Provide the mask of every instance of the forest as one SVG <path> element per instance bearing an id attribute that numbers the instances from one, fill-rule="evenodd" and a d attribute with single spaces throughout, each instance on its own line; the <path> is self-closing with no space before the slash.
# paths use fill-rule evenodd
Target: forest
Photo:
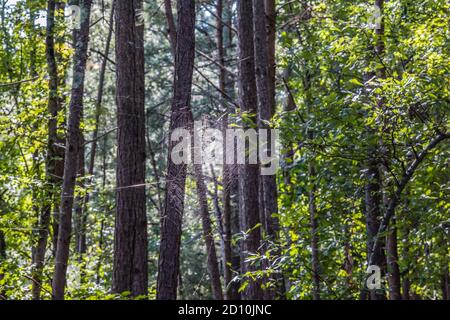
<path id="1" fill-rule="evenodd" d="M 450 300 L 450 1 L 441 0 L 0 0 L 0 300 L 13 300 Z"/>

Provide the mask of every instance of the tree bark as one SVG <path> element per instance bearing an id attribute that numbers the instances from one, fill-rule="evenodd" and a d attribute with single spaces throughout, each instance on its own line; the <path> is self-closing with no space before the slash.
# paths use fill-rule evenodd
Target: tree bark
<path id="1" fill-rule="evenodd" d="M 74 40 L 75 45 L 73 77 L 71 96 L 69 107 L 68 129 L 66 142 L 64 172 L 63 184 L 61 198 L 60 218 L 55 263 L 55 270 L 52 285 L 52 289 L 53 299 L 60 300 L 64 299 L 64 293 L 66 281 L 67 266 L 69 255 L 69 251 L 72 223 L 72 214 L 74 191 L 78 166 L 80 139 L 81 134 L 80 123 L 83 105 L 84 82 L 87 57 L 87 51 L 89 39 L 90 19 L 90 15 L 92 0 L 80 1 L 81 15 L 81 22 L 80 29 L 74 31 Z"/>
<path id="2" fill-rule="evenodd" d="M 42 271 L 44 266 L 45 256 L 47 245 L 52 208 L 54 207 L 55 193 L 56 186 L 58 182 L 57 173 L 57 167 L 58 157 L 60 153 L 57 149 L 56 144 L 58 142 L 57 125 L 57 117 L 61 108 L 58 96 L 58 78 L 54 44 L 55 6 L 55 0 L 48 0 L 47 5 L 46 45 L 46 52 L 47 66 L 49 77 L 49 93 L 47 107 L 47 111 L 50 116 L 47 125 L 48 136 L 46 160 L 46 179 L 47 183 L 46 190 L 46 194 L 39 218 L 37 236 L 37 243 L 34 249 L 34 258 L 33 256 L 34 266 L 32 276 L 33 280 L 32 285 L 32 300 L 40 300 L 42 282 Z"/>
<path id="3" fill-rule="evenodd" d="M 397 233 L 397 226 L 396 228 L 394 219 L 393 218 L 394 224 L 389 228 L 389 232 L 387 236 L 386 247 L 387 269 L 388 274 L 389 294 L 390 300 L 402 300 L 401 291 L 401 283 L 400 272 L 398 262 L 398 256 Z"/>
<path id="4" fill-rule="evenodd" d="M 317 188 L 316 179 L 316 169 L 315 164 L 312 159 L 309 165 L 309 177 L 310 181 L 309 202 L 310 227 L 311 237 L 311 264 L 312 268 L 313 288 L 313 300 L 320 300 L 320 272 L 319 249 L 318 220 L 317 214 L 316 199 Z"/>
<path id="5" fill-rule="evenodd" d="M 116 195 L 116 210 L 113 277 L 112 290 L 116 293 L 130 292 L 132 296 L 146 296 L 148 292 L 148 272 L 146 198 L 145 175 L 146 146 L 145 135 L 145 87 L 144 64 L 144 23 L 138 19 L 139 11 L 143 9 L 143 0 L 117 0 L 115 14 L 116 59 L 117 81 L 117 113 L 118 141 L 116 179 L 117 188 Z"/>
<path id="6" fill-rule="evenodd" d="M 106 41 L 105 48 L 103 55 L 103 59 L 100 71 L 99 81 L 95 106 L 94 130 L 92 136 L 90 154 L 87 174 L 89 178 L 89 184 L 93 181 L 94 169 L 97 152 L 99 126 L 100 120 L 103 97 L 106 70 L 112 37 L 115 6 L 115 0 L 113 0 L 109 21 L 110 28 L 109 29 Z M 79 247 L 80 258 L 86 251 L 86 232 L 88 204 L 90 199 L 90 194 L 86 193 L 81 204 L 82 206 L 80 216 L 80 236 L 77 244 Z"/>
<path id="7" fill-rule="evenodd" d="M 173 57 L 177 56 L 176 55 L 177 41 L 177 31 L 174 18 L 173 16 L 172 5 L 172 0 L 164 0 L 165 13 L 167 22 L 169 40 Z"/>
<path id="8" fill-rule="evenodd" d="M 381 190 L 382 178 L 380 175 L 379 150 L 379 145 L 369 145 L 368 150 L 366 173 L 365 200 L 366 210 L 367 245 L 368 251 L 367 255 L 368 259 L 368 265 L 375 265 L 379 267 L 384 275 L 386 268 L 386 258 L 384 249 L 382 247 L 384 241 L 376 237 L 380 222 L 382 201 L 382 188 Z M 380 26 L 376 28 L 376 33 L 377 39 L 375 49 L 375 55 L 380 58 L 384 51 L 384 43 L 382 39 L 384 32 L 384 22 L 382 21 Z M 385 300 L 385 293 L 380 290 L 371 290 L 370 294 L 371 300 Z M 383 0 L 375 0 L 374 4 L 382 10 Z M 374 130 L 369 128 L 369 141 L 374 135 Z M 375 241 L 379 241 L 381 245 L 377 246 L 377 251 L 373 251 Z M 376 76 L 383 78 L 384 71 L 378 71 Z M 379 108 L 382 103 L 379 100 L 377 103 Z M 371 257 L 373 257 L 373 261 L 370 262 Z"/>
<path id="9" fill-rule="evenodd" d="M 259 164 L 245 164 L 239 166 L 239 190 L 240 218 L 241 230 L 247 233 L 243 241 L 242 268 L 243 273 L 259 271 L 258 266 L 247 261 L 250 254 L 258 253 L 261 242 L 259 205 L 258 201 L 259 189 Z M 247 0 L 237 0 L 238 16 L 239 61 L 240 93 L 240 102 L 242 107 L 242 111 L 252 114 L 257 114 L 257 106 L 255 70 L 253 35 L 253 13 L 252 2 Z M 246 289 L 245 299 L 261 300 L 263 297 L 260 280 L 255 281 L 250 281 Z M 250 116 L 251 120 L 255 125 L 257 122 L 256 117 Z M 249 124 L 244 123 L 244 129 L 248 129 Z"/>
<path id="10" fill-rule="evenodd" d="M 218 262 L 215 245 L 213 230 L 211 226 L 211 222 L 208 208 L 207 195 L 207 191 L 203 176 L 202 165 L 198 164 L 194 164 L 194 172 L 196 180 L 197 190 L 203 229 L 203 236 L 205 241 L 207 253 L 207 264 L 211 279 L 211 287 L 214 300 L 223 300 L 223 295 Z"/>
<path id="11" fill-rule="evenodd" d="M 179 268 L 180 245 L 182 224 L 182 217 L 184 209 L 184 200 L 187 164 L 176 164 L 172 162 L 170 156 L 174 147 L 178 142 L 169 140 L 167 177 L 164 212 L 161 221 L 161 238 L 159 258 L 157 286 L 157 300 L 176 300 Z M 192 122 L 192 114 L 190 109 L 191 91 L 194 64 L 195 44 L 195 2 L 188 0 L 178 0 L 178 18 L 177 25 L 179 26 L 177 34 L 175 64 L 174 89 L 171 111 L 169 137 L 174 130 L 183 128 L 187 130 Z"/>
<path id="12" fill-rule="evenodd" d="M 381 241 L 376 236 L 380 223 L 379 221 L 381 213 L 380 211 L 381 199 L 380 180 L 378 162 L 376 158 L 375 152 L 371 150 L 369 156 L 366 172 L 365 201 L 366 209 L 367 246 L 368 250 L 368 265 L 377 265 L 381 270 L 385 270 L 386 259 L 384 251 L 380 244 L 376 247 L 376 251 L 373 250 L 375 241 Z M 378 290 L 372 290 L 370 294 L 372 300 L 381 300 L 385 299 L 385 295 Z"/>

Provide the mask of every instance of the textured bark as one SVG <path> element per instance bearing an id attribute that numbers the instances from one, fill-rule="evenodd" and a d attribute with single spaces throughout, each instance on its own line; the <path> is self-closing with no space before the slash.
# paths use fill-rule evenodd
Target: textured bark
<path id="1" fill-rule="evenodd" d="M 271 120 L 274 109 L 274 85 L 272 79 L 272 73 L 269 73 L 269 48 L 266 25 L 265 6 L 265 0 L 253 0 L 254 39 L 255 61 L 255 69 L 257 89 L 257 93 L 259 124 L 260 128 L 268 129 L 270 128 L 266 123 Z M 278 231 L 278 221 L 271 216 L 277 213 L 277 205 L 276 201 L 277 197 L 276 182 L 275 175 L 266 175 L 261 177 L 262 183 L 262 197 L 264 213 L 262 215 L 265 223 L 264 228 L 268 236 L 275 239 Z M 266 146 L 270 153 L 270 143 Z"/>
<path id="2" fill-rule="evenodd" d="M 275 0 L 265 0 L 265 12 L 267 28 L 268 57 L 268 78 L 269 100 L 269 106 L 272 118 L 275 113 L 276 105 L 275 95 L 276 91 L 276 61 L 275 57 L 276 39 L 276 9 Z"/>
<path id="3" fill-rule="evenodd" d="M 44 266 L 45 256 L 47 245 L 52 207 L 54 206 L 55 194 L 55 187 L 58 182 L 56 169 L 58 160 L 59 152 L 55 145 L 58 141 L 57 128 L 57 117 L 60 110 L 60 104 L 58 96 L 58 78 L 54 44 L 55 5 L 55 1 L 49 0 L 47 4 L 46 46 L 46 52 L 47 66 L 49 77 L 49 92 L 47 110 L 50 116 L 47 125 L 48 136 L 46 160 L 46 174 L 47 188 L 44 203 L 38 220 L 37 242 L 35 248 L 33 249 L 34 253 L 33 259 L 34 265 L 32 276 L 33 280 L 32 285 L 32 300 L 40 300 L 42 282 L 42 271 Z"/>
<path id="4" fill-rule="evenodd" d="M 213 231 L 208 208 L 207 195 L 207 191 L 203 176 L 202 167 L 200 164 L 194 164 L 194 171 L 196 182 L 198 197 L 200 208 L 200 215 L 202 220 L 203 236 L 205 241 L 207 253 L 207 264 L 211 279 L 211 287 L 214 300 L 223 300 L 223 294 L 221 285 L 219 268 L 216 251 Z"/>
<path id="5" fill-rule="evenodd" d="M 376 237 L 379 226 L 382 213 L 382 188 L 381 190 L 382 178 L 380 175 L 380 162 L 379 164 L 380 153 L 379 146 L 375 145 L 369 145 L 368 150 L 366 173 L 365 200 L 366 210 L 367 245 L 368 251 L 368 265 L 375 265 L 379 267 L 384 275 L 386 268 L 386 259 L 385 252 L 383 248 L 385 240 Z M 384 24 L 382 22 L 380 27 L 376 29 L 377 40 L 375 48 L 375 55 L 380 58 L 384 51 L 384 43 L 382 39 L 384 32 Z M 380 290 L 372 290 L 370 294 L 371 300 L 381 300 L 385 299 L 385 294 Z M 375 132 L 371 127 L 369 130 L 369 141 L 374 136 Z M 375 0 L 375 5 L 380 6 L 382 11 L 383 0 Z M 381 242 L 376 251 L 373 251 L 375 241 Z M 376 75 L 381 78 L 384 71 L 378 70 Z M 377 107 L 381 107 L 382 102 L 377 100 Z M 374 257 L 371 263 L 371 257 Z"/>
<path id="6" fill-rule="evenodd" d="M 115 14 L 116 59 L 117 81 L 117 113 L 118 141 L 116 179 L 117 188 L 116 195 L 116 206 L 113 278 L 112 288 L 114 293 L 130 292 L 132 296 L 147 295 L 148 289 L 147 227 L 145 181 L 145 105 L 144 48 L 144 25 L 137 17 L 138 11 L 142 9 L 143 4 L 141 0 L 117 0 Z"/>
<path id="7" fill-rule="evenodd" d="M 371 151 L 367 164 L 366 175 L 365 197 L 366 213 L 367 242 L 368 254 L 368 264 L 378 266 L 381 270 L 385 270 L 386 264 L 386 259 L 384 251 L 381 245 L 376 246 L 376 251 L 373 250 L 375 241 L 382 241 L 376 237 L 380 224 L 379 220 L 381 215 L 380 209 L 381 201 L 380 178 L 378 164 L 375 153 Z M 371 299 L 376 300 L 385 299 L 385 294 L 377 290 L 371 290 Z"/>
<path id="8" fill-rule="evenodd" d="M 176 53 L 177 33 L 177 31 L 173 15 L 172 6 L 172 0 L 164 0 L 165 13 L 167 22 L 168 23 L 167 28 L 168 26 L 168 34 L 171 47 L 172 54 L 175 58 Z"/>
<path id="9" fill-rule="evenodd" d="M 274 22 L 275 14 L 274 4 L 272 1 L 258 0 L 253 0 L 253 9 L 255 60 L 255 68 L 257 88 L 259 127 L 265 129 L 271 129 L 267 122 L 272 120 L 275 109 L 275 74 L 274 70 L 275 64 L 274 58 L 275 42 L 275 26 Z M 273 241 L 277 241 L 279 228 L 278 221 L 273 215 L 277 213 L 277 188 L 275 175 L 262 175 L 261 182 L 260 199 L 262 203 L 260 215 L 264 230 L 268 238 Z M 276 287 L 265 292 L 265 299 L 273 299 L 276 294 Z M 270 154 L 273 151 L 269 142 L 265 147 Z M 279 285 L 281 284 L 281 278 L 276 274 L 274 278 L 276 278 Z M 271 15 L 270 19 L 266 19 L 266 12 Z M 266 8 L 266 3 L 271 6 Z M 270 141 L 270 133 L 268 136 Z M 270 22 L 270 29 L 269 24 L 266 22 Z"/>
<path id="10" fill-rule="evenodd" d="M 84 81 L 89 37 L 91 0 L 80 1 L 81 15 L 81 25 L 80 29 L 74 31 L 74 40 L 75 45 L 73 79 L 70 104 L 69 105 L 69 115 L 65 154 L 64 174 L 61 198 L 60 217 L 55 263 L 55 270 L 52 285 L 52 289 L 53 299 L 60 300 L 64 299 L 64 293 L 66 281 L 66 276 L 72 225 L 72 214 L 74 191 L 78 166 L 80 139 L 81 134 L 80 123 L 83 105 Z"/>
<path id="11" fill-rule="evenodd" d="M 161 223 L 161 237 L 157 285 L 157 300 L 172 300 L 176 299 L 179 268 L 180 245 L 186 178 L 186 164 L 175 165 L 170 159 L 170 155 L 177 141 L 170 141 L 168 151 L 168 165 L 164 212 Z M 175 129 L 182 128 L 189 129 L 189 125 L 192 121 L 192 114 L 190 109 L 191 91 L 193 72 L 195 45 L 195 2 L 188 0 L 178 0 L 178 18 L 177 25 L 179 26 L 177 34 L 175 65 L 174 90 L 172 104 L 169 136 Z"/>
<path id="12" fill-rule="evenodd" d="M 400 272 L 398 262 L 398 256 L 397 233 L 397 228 L 394 223 L 390 228 L 388 235 L 387 234 L 386 247 L 387 269 L 388 274 L 389 294 L 390 300 L 402 300 L 401 291 L 401 283 Z"/>
<path id="13" fill-rule="evenodd" d="M 204 181 L 202 165 L 194 164 L 194 174 L 196 182 L 198 199 L 200 207 L 200 216 L 202 221 L 203 237 L 204 238 L 207 252 L 207 260 L 208 270 L 210 274 L 211 286 L 213 298 L 216 300 L 223 300 L 223 295 L 219 268 L 213 232 L 211 225 L 212 225 L 208 208 L 207 193 L 207 189 Z M 166 0 L 165 4 L 166 16 L 169 28 L 169 37 L 172 48 L 176 47 L 177 32 L 171 31 L 176 26 L 173 20 L 173 16 L 170 1 L 168 5 Z M 191 131 L 194 125 L 192 121 L 193 117 L 191 109 L 188 110 L 191 112 L 189 127 Z M 176 58 L 176 50 L 172 49 L 173 57 Z M 192 157 L 194 157 L 194 153 L 192 148 Z"/>
<path id="14" fill-rule="evenodd" d="M 259 251 L 261 240 L 260 228 L 256 226 L 260 225 L 259 205 L 258 201 L 259 191 L 259 165 L 251 164 L 239 165 L 239 197 L 241 230 L 248 233 L 243 241 L 242 266 L 242 272 L 252 272 L 257 271 L 259 267 L 247 261 L 248 256 Z M 257 114 L 257 104 L 254 54 L 253 35 L 253 13 L 252 2 L 247 0 L 237 0 L 238 16 L 239 62 L 239 80 L 240 102 L 243 112 L 248 112 L 252 114 Z M 255 281 L 251 280 L 246 288 L 245 299 L 263 299 L 263 294 L 260 281 Z M 247 129 L 248 124 L 244 124 L 244 129 Z M 256 124 L 257 120 L 253 118 L 253 123 Z"/>

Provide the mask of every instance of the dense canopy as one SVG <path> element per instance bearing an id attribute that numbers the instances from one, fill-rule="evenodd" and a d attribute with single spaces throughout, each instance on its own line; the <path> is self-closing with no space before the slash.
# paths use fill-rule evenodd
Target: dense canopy
<path id="1" fill-rule="evenodd" d="M 450 118 L 450 2 L 445 0 L 338 0 L 0 0 L 0 300 L 19 299 L 213 299 L 217 300 L 282 299 L 450 300 Z M 241 146 L 226 138 L 229 133 L 245 135 Z M 212 144 L 198 147 L 194 141 L 205 139 L 207 127 Z M 259 152 L 252 161 L 252 135 Z M 213 161 L 201 161 L 213 152 Z M 279 163 L 272 173 L 269 166 Z"/>

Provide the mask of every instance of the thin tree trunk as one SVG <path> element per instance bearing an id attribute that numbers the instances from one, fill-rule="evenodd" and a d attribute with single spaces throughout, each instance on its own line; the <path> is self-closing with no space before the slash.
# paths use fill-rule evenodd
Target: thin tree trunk
<path id="1" fill-rule="evenodd" d="M 366 211 L 367 244 L 368 246 L 368 264 L 378 266 L 384 275 L 386 267 L 386 258 L 384 250 L 381 244 L 385 242 L 376 237 L 380 222 L 382 201 L 382 188 L 381 190 L 382 179 L 380 175 L 379 166 L 380 164 L 378 160 L 379 156 L 379 146 L 373 145 L 368 147 L 368 153 L 366 173 L 365 199 Z M 376 28 L 377 42 L 375 49 L 375 53 L 380 57 L 384 51 L 384 43 L 381 38 L 382 34 L 384 34 L 384 25 L 382 21 L 381 26 Z M 370 295 L 372 300 L 385 300 L 385 293 L 381 290 L 371 290 Z M 375 0 L 375 5 L 380 7 L 382 11 L 383 0 Z M 372 251 L 375 241 L 379 241 L 380 243 L 376 252 Z M 369 134 L 372 138 L 374 134 L 374 130 L 370 130 Z M 373 261 L 370 263 L 370 257 L 373 257 Z M 379 71 L 377 76 L 381 76 Z"/>
<path id="2" fill-rule="evenodd" d="M 96 269 L 96 284 L 99 284 L 100 282 L 101 277 L 100 272 L 102 263 L 104 239 L 104 230 L 105 226 L 104 223 L 104 218 L 102 218 L 101 223 L 99 238 L 99 245 L 100 255 L 97 262 Z M 105 190 L 106 184 L 106 170 L 107 165 L 106 161 L 107 157 L 107 149 L 108 135 L 103 136 L 103 143 L 102 176 L 102 186 L 103 190 Z M 106 210 L 106 206 L 104 209 Z"/>
<path id="3" fill-rule="evenodd" d="M 223 232 L 222 236 L 223 240 L 223 259 L 224 275 L 225 297 L 228 300 L 233 300 L 237 298 L 235 289 L 233 283 L 231 283 L 232 277 L 232 244 L 231 240 L 232 236 L 231 225 L 231 185 L 233 177 L 233 165 L 227 164 L 224 161 L 223 172 L 223 184 L 222 201 L 223 205 L 222 220 Z M 229 85 L 227 82 L 228 75 L 225 65 L 225 60 L 226 50 L 224 47 L 224 10 L 223 0 L 217 0 L 216 8 L 217 24 L 216 30 L 218 61 L 221 67 L 219 69 L 219 87 L 220 91 L 229 95 L 230 94 Z M 224 107 L 226 113 L 223 118 L 222 125 L 223 134 L 225 134 L 228 127 L 228 109 L 226 105 Z M 226 140 L 224 143 L 224 156 L 226 153 Z M 230 8 L 228 7 L 227 13 L 231 16 Z M 222 94 L 222 99 L 226 100 L 225 94 Z M 228 47 L 231 45 L 231 39 L 229 39 Z M 233 33 L 230 29 L 230 35 Z M 227 1 L 227 5 L 231 5 Z"/>
<path id="4" fill-rule="evenodd" d="M 55 144 L 58 142 L 57 129 L 57 117 L 60 110 L 60 105 L 58 95 L 58 78 L 54 44 L 55 6 L 55 0 L 48 0 L 47 5 L 46 47 L 47 66 L 49 77 L 49 92 L 47 110 L 50 116 L 47 124 L 48 136 L 46 163 L 46 170 L 47 190 L 39 218 L 37 236 L 37 243 L 34 249 L 34 265 L 32 277 L 33 278 L 32 287 L 32 300 L 39 300 L 40 298 L 42 283 L 42 270 L 43 270 L 48 239 L 51 214 L 55 198 L 55 191 L 57 180 L 56 164 L 58 155 Z"/>
<path id="5" fill-rule="evenodd" d="M 450 278 L 448 268 L 448 266 L 445 271 L 441 281 L 442 295 L 442 300 L 450 300 Z"/>
<path id="6" fill-rule="evenodd" d="M 313 284 L 313 300 L 320 300 L 320 272 L 319 249 L 318 220 L 317 213 L 316 201 L 317 185 L 316 178 L 317 180 L 315 163 L 312 159 L 309 165 L 309 172 L 310 186 L 311 190 L 309 192 L 309 209 L 310 221 L 311 243 L 311 260 Z"/>
<path id="7" fill-rule="evenodd" d="M 245 164 L 239 166 L 239 195 L 240 217 L 241 230 L 247 233 L 243 241 L 242 268 L 242 273 L 251 272 L 255 272 L 260 269 L 257 265 L 250 263 L 248 260 L 249 255 L 257 253 L 261 243 L 260 224 L 259 205 L 258 201 L 259 191 L 259 164 Z M 239 61 L 240 91 L 240 101 L 243 112 L 248 112 L 252 114 L 257 114 L 257 104 L 255 70 L 253 35 L 253 13 L 252 2 L 247 0 L 237 0 L 238 16 Z M 250 279 L 244 295 L 246 299 L 260 300 L 264 297 L 260 281 Z M 254 124 L 257 124 L 257 118 L 251 117 Z M 248 124 L 244 124 L 244 129 L 248 129 Z"/>
<path id="8" fill-rule="evenodd" d="M 138 20 L 139 11 L 143 9 L 143 0 L 117 0 L 115 14 L 116 59 L 117 81 L 117 113 L 118 141 L 116 177 L 117 190 L 116 195 L 116 210 L 113 277 L 112 289 L 114 293 L 130 292 L 132 296 L 146 296 L 148 292 L 148 271 L 146 198 L 145 175 L 146 146 L 145 135 L 145 87 L 144 64 L 144 27 L 143 22 Z"/>
<path id="9" fill-rule="evenodd" d="M 74 191 L 78 166 L 79 152 L 79 140 L 81 135 L 80 122 L 82 112 L 84 87 L 84 81 L 89 37 L 90 19 L 90 13 L 92 0 L 80 1 L 81 15 L 81 25 L 80 29 L 74 31 L 75 46 L 73 78 L 71 97 L 69 108 L 69 113 L 68 128 L 65 155 L 64 175 L 61 199 L 60 220 L 59 225 L 58 238 L 55 261 L 55 270 L 52 285 L 52 290 L 53 298 L 57 300 L 63 300 L 66 281 L 66 277 L 72 224 L 72 214 Z"/>
<path id="10" fill-rule="evenodd" d="M 84 197 L 81 195 L 77 195 L 75 199 L 75 217 L 74 221 L 75 245 L 75 250 L 78 256 L 78 262 L 81 263 L 84 255 L 86 251 L 86 245 L 85 222 L 85 217 L 83 211 L 83 207 Z M 79 189 L 84 189 L 84 183 L 83 181 L 86 173 L 85 166 L 85 141 L 83 133 L 81 133 L 79 141 L 78 168 L 78 178 L 77 185 Z M 82 112 L 80 117 L 82 122 L 84 118 L 84 112 Z"/>
<path id="11" fill-rule="evenodd" d="M 274 51 L 275 42 L 274 33 L 274 23 L 273 28 L 269 29 L 267 23 L 265 1 L 272 6 L 268 10 L 272 15 L 271 19 L 274 19 L 274 5 L 271 1 L 259 0 L 253 0 L 254 41 L 255 59 L 255 67 L 257 90 L 259 122 L 259 127 L 266 130 L 270 130 L 270 126 L 266 123 L 271 120 L 274 113 L 275 106 Z M 261 182 L 260 199 L 262 203 L 260 215 L 263 228 L 270 240 L 276 241 L 278 234 L 278 220 L 272 216 L 277 213 L 277 194 L 276 175 L 261 175 Z M 258 146 L 266 149 L 271 156 L 276 151 L 271 149 L 271 134 L 268 132 L 268 142 L 266 146 Z M 273 299 L 276 294 L 276 290 L 266 290 L 265 295 L 265 299 Z M 265 268 L 269 268 L 266 264 Z M 270 34 L 270 39 L 267 35 Z"/>
<path id="12" fill-rule="evenodd" d="M 398 262 L 398 256 L 397 233 L 397 228 L 395 225 L 395 219 L 393 219 L 393 225 L 389 228 L 389 232 L 387 236 L 386 247 L 387 269 L 388 274 L 389 294 L 390 300 L 402 300 L 401 291 L 401 283 L 400 272 Z"/>
<path id="13" fill-rule="evenodd" d="M 200 206 L 200 213 L 202 221 L 203 231 L 203 236 L 205 241 L 207 252 L 207 262 L 211 280 L 211 287 L 214 300 L 223 300 L 223 293 L 220 279 L 220 275 L 216 251 L 213 231 L 211 226 L 211 222 L 208 208 L 207 195 L 207 191 L 203 176 L 202 167 L 200 164 L 194 164 L 194 168 L 197 188 L 198 198 Z"/>
<path id="14" fill-rule="evenodd" d="M 176 55 L 177 41 L 177 31 L 174 18 L 173 15 L 172 4 L 172 0 L 164 0 L 165 13 L 167 22 L 169 41 L 170 41 L 171 49 L 173 57 L 177 56 Z"/>
<path id="15" fill-rule="evenodd" d="M 365 200 L 366 210 L 367 245 L 368 251 L 368 264 L 378 266 L 381 270 L 385 270 L 386 257 L 383 249 L 381 245 L 377 246 L 377 250 L 373 251 L 375 241 L 377 241 L 376 237 L 380 224 L 379 220 L 380 216 L 381 195 L 380 184 L 380 180 L 378 164 L 375 153 L 370 151 L 366 172 Z M 372 300 L 381 300 L 385 299 L 385 295 L 378 290 L 372 290 L 370 295 Z M 372 261 L 370 261 L 370 257 L 372 257 Z"/>
<path id="16" fill-rule="evenodd" d="M 92 135 L 90 155 L 87 175 L 89 178 L 89 185 L 93 180 L 95 161 L 97 151 L 98 135 L 101 112 L 103 97 L 106 68 L 108 61 L 113 30 L 114 15 L 115 7 L 115 1 L 113 1 L 109 21 L 109 29 L 106 41 L 105 48 L 103 55 L 103 59 L 100 71 L 99 82 L 96 101 L 95 104 L 95 109 L 94 130 Z M 78 210 L 79 220 L 78 219 L 79 225 L 77 241 L 76 240 L 80 262 L 87 249 L 86 239 L 87 215 L 87 209 L 91 194 L 87 193 L 79 204 Z M 84 166 L 79 168 L 84 170 Z M 80 174 L 84 174 L 82 171 Z"/>
<path id="17" fill-rule="evenodd" d="M 161 218 L 161 236 L 158 271 L 157 288 L 157 300 L 176 300 L 179 269 L 180 247 L 182 219 L 184 208 L 185 187 L 187 164 L 175 164 L 171 159 L 172 150 L 177 143 L 176 141 L 170 141 L 168 151 L 168 165 L 164 212 Z M 169 137 L 175 129 L 188 129 L 192 121 L 192 114 L 190 108 L 191 92 L 194 62 L 195 46 L 195 2 L 188 0 L 178 0 L 178 18 L 177 25 L 179 26 L 177 34 L 175 64 L 174 90 L 172 104 Z"/>

